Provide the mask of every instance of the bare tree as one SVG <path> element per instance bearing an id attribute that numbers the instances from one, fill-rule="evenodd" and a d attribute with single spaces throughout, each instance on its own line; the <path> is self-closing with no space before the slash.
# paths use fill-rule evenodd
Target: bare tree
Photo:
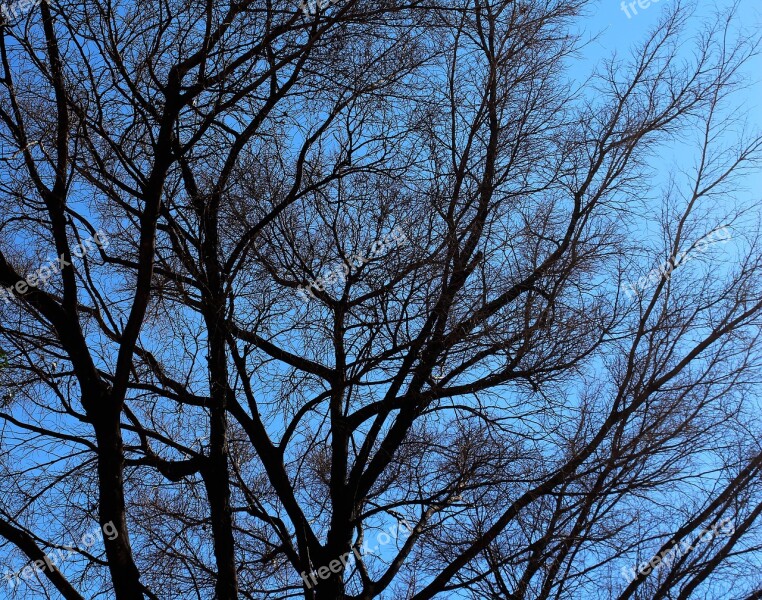
<path id="1" fill-rule="evenodd" d="M 739 33 L 733 6 L 697 30 L 690 10 L 676 3 L 638 47 L 604 62 L 582 84 L 569 73 L 583 45 L 577 25 L 592 4 L 586 0 L 440 2 L 353 0 L 298 5 L 284 0 L 225 2 L 57 2 L 4 12 L 0 32 L 0 343 L 6 359 L 0 373 L 0 536 L 6 564 L 32 565 L 7 575 L 3 596 L 29 598 L 406 599 L 760 598 L 762 448 L 759 442 L 762 279 L 760 212 L 740 191 L 762 156 L 762 136 L 748 127 L 734 93 L 747 84 L 745 67 L 758 50 L 760 38 Z M 671 167 L 659 152 L 680 146 L 690 158 Z M 102 543 L 70 544 L 94 526 L 103 528 Z"/>

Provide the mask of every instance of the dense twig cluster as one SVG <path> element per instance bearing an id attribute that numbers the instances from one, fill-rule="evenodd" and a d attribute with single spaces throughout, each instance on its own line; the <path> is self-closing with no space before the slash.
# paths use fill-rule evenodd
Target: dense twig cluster
<path id="1" fill-rule="evenodd" d="M 287 0 L 104 2 L 59 0 L 0 26 L 0 286 L 10 287 L 52 254 L 71 264 L 48 282 L 0 305 L 0 344 L 9 359 L 0 372 L 0 532 L 4 558 L 23 564 L 42 556 L 69 533 L 112 522 L 116 534 L 67 563 L 66 574 L 51 567 L 19 593 L 40 598 L 55 588 L 62 597 L 269 599 L 475 598 L 530 599 L 722 597 L 733 581 L 735 594 L 753 597 L 762 505 L 759 391 L 762 267 L 757 216 L 732 203 L 738 178 L 759 163 L 762 138 L 740 129 L 732 94 L 758 41 L 733 34 L 732 11 L 704 28 L 685 49 L 687 13 L 678 3 L 629 58 L 608 61 L 580 88 L 571 84 L 567 68 L 579 46 L 574 27 L 588 0 L 442 2 L 343 0 L 308 16 Z M 718 264 L 712 248 L 633 298 L 619 287 L 727 223 L 734 250 Z M 619 573 L 724 519 L 732 521 L 734 532 L 681 556 L 648 577 L 624 579 Z M 676 173 L 657 194 L 649 182 L 652 153 L 699 131 L 695 168 Z M 402 224 L 408 242 L 368 258 L 304 300 L 296 292 L 332 265 L 343 265 Z M 354 551 L 397 522 L 411 523 L 411 534 L 371 554 Z M 72 262 L 72 248 L 101 228 L 110 244 Z M 299 573 L 324 573 L 308 586 Z"/>

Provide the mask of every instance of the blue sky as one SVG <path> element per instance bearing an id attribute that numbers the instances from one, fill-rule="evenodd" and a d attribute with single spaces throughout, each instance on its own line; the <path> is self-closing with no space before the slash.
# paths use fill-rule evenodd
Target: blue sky
<path id="1" fill-rule="evenodd" d="M 582 60 L 574 66 L 573 74 L 583 76 L 601 59 L 608 57 L 614 50 L 624 56 L 631 46 L 644 39 L 663 13 L 675 4 L 676 0 L 662 0 L 646 9 L 637 8 L 637 14 L 631 14 L 629 19 L 621 7 L 621 0 L 600 0 L 595 7 L 595 12 L 586 20 L 585 27 L 589 37 L 599 36 L 582 50 Z M 746 105 L 751 121 L 762 129 L 762 114 L 759 109 L 762 102 L 760 79 L 762 79 L 762 60 L 758 57 L 748 67 L 747 72 L 753 84 L 745 91 L 738 95 L 737 99 Z M 753 29 L 758 29 L 762 22 L 762 3 L 758 0 L 740 0 L 738 8 L 738 24 Z M 672 148 L 665 152 L 664 168 L 659 170 L 657 180 L 665 176 L 674 160 L 690 160 L 689 153 L 681 157 L 679 148 Z M 711 18 L 711 13 L 718 5 L 726 3 L 704 0 L 698 8 L 695 23 L 698 28 L 702 18 Z M 749 199 L 758 199 L 762 191 L 762 174 L 758 173 L 748 181 L 750 190 L 742 193 Z M 0 588 L 0 598 L 5 593 L 5 589 Z M 654 266 L 658 258 L 654 257 Z M 451 593 L 452 599 L 457 596 Z M 18 566 L 22 566 L 26 563 L 22 562 Z"/>
<path id="2" fill-rule="evenodd" d="M 692 38 L 707 23 L 716 22 L 717 12 L 733 5 L 733 0 L 706 1 L 676 0 L 640 0 L 644 3 L 652 2 L 646 9 L 640 8 L 636 0 L 634 11 L 630 5 L 633 0 L 627 0 L 626 12 L 622 9 L 623 0 L 601 0 L 593 5 L 590 16 L 582 23 L 583 37 L 587 42 L 580 52 L 579 60 L 571 59 L 570 75 L 581 85 L 594 69 L 614 53 L 623 60 L 631 56 L 633 47 L 645 40 L 661 18 L 680 3 L 694 11 L 684 38 L 685 42 L 681 48 L 689 58 L 693 49 Z M 695 162 L 699 130 L 686 132 L 686 137 L 679 143 L 667 144 L 658 148 L 658 153 L 649 160 L 652 171 L 650 200 L 655 218 L 663 205 L 662 190 L 670 175 L 681 169 L 691 175 Z M 739 107 L 747 122 L 746 127 L 722 138 L 723 145 L 732 145 L 736 140 L 735 134 L 742 132 L 746 135 L 762 133 L 762 56 L 755 56 L 746 65 L 743 72 L 748 86 L 734 94 L 724 106 L 725 110 Z M 714 212 L 717 218 L 716 226 L 727 223 L 722 217 L 733 212 L 733 208 L 740 206 L 752 207 L 752 213 L 759 216 L 762 211 L 762 170 L 757 169 L 753 174 L 744 174 L 734 188 L 721 197 Z M 735 26 L 741 32 L 746 31 L 756 35 L 762 26 L 762 4 L 757 0 L 735 0 L 736 8 Z M 638 233 L 644 231 L 644 227 L 654 234 L 653 224 L 638 224 Z M 707 222 L 707 232 L 713 227 Z M 685 187 L 686 179 L 680 179 Z"/>
<path id="3" fill-rule="evenodd" d="M 596 13 L 590 16 L 587 22 L 587 32 L 590 37 L 598 33 L 597 38 L 584 48 L 584 57 L 591 65 L 615 51 L 621 55 L 626 54 L 627 50 L 645 38 L 665 11 L 675 7 L 679 0 L 659 0 L 644 10 L 636 7 L 636 15 L 628 8 L 630 19 L 622 9 L 622 0 L 600 0 L 596 7 Z M 749 62 L 746 72 L 750 84 L 748 89 L 738 94 L 735 101 L 742 101 L 748 108 L 750 121 L 762 130 L 762 56 L 757 56 Z M 762 26 L 762 4 L 757 0 L 737 0 L 737 22 L 740 27 L 756 33 Z M 718 8 L 729 6 L 732 2 L 725 0 L 716 1 L 702 0 L 693 4 L 695 8 L 694 25 L 697 31 L 703 21 L 712 19 Z M 762 174 L 758 174 L 753 178 L 758 196 L 762 187 Z M 686 1 L 682 0 L 682 5 L 690 5 Z"/>

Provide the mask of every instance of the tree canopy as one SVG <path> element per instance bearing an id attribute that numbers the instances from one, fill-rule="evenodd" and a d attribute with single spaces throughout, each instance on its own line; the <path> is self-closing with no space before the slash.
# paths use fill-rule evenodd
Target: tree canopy
<path id="1" fill-rule="evenodd" d="M 0 553 L 6 573 L 0 597 L 155 599 L 615 599 L 762 598 L 760 397 L 762 270 L 759 205 L 742 192 L 761 159 L 762 141 L 737 93 L 750 85 L 748 66 L 759 50 L 760 33 L 746 33 L 733 5 L 699 24 L 689 5 L 667 4 L 647 38 L 582 72 L 583 19 L 596 5 L 588 0 L 447 0 L 231 1 L 58 0 L 16 3 L 0 17 L 0 471 Z"/>

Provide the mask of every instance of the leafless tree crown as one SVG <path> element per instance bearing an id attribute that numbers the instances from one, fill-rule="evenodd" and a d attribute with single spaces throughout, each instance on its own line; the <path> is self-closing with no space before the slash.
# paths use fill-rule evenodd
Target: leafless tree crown
<path id="1" fill-rule="evenodd" d="M 294 0 L 117 1 L 37 1 L 0 19 L 0 570 L 34 564 L 94 527 L 112 524 L 116 533 L 29 577 L 6 576 L 0 596 L 23 598 L 334 600 L 462 598 L 516 600 L 761 598 L 760 326 L 762 322 L 762 262 L 759 207 L 744 201 L 743 182 L 760 164 L 762 137 L 747 124 L 739 96 L 761 38 L 743 34 L 732 7 L 699 26 L 689 9 L 674 1 L 645 39 L 580 76 L 581 20 L 596 6 L 587 0 L 432 2 L 413 0 L 345 0 L 298 5 Z"/>

